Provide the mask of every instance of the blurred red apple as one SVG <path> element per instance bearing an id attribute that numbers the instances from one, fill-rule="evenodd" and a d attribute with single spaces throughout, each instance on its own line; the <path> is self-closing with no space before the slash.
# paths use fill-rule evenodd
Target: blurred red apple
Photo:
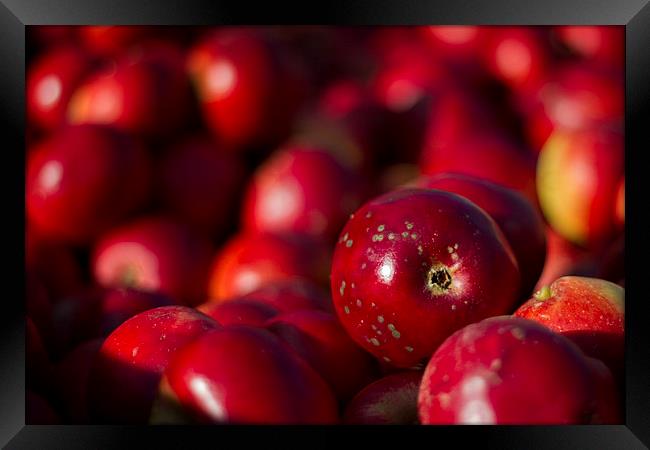
<path id="1" fill-rule="evenodd" d="M 603 386 L 594 376 L 589 362 L 577 346 L 567 339 L 532 321 L 514 317 L 502 316 L 490 318 L 463 328 L 451 336 L 440 346 L 427 365 L 419 392 L 418 407 L 420 420 L 424 424 L 584 424 L 595 423 L 602 417 L 597 400 L 603 396 L 597 390 Z"/>
<path id="2" fill-rule="evenodd" d="M 354 173 L 344 167 L 330 154 L 318 148 L 289 147 L 280 150 L 258 168 L 247 190 L 243 205 L 242 218 L 243 227 L 248 230 L 258 232 L 294 232 L 310 234 L 316 237 L 332 240 L 338 233 L 351 212 L 355 210 L 362 200 L 362 193 Z"/>
<path id="3" fill-rule="evenodd" d="M 74 91 L 92 69 L 93 63 L 91 59 L 85 52 L 74 46 L 62 46 L 41 54 L 29 64 L 27 71 L 26 96 L 27 117 L 31 125 L 35 125 L 47 130 L 51 130 L 63 124 L 65 121 L 68 102 Z"/>
<path id="4" fill-rule="evenodd" d="M 322 311 L 310 310 L 304 310 L 285 313 L 270 319 L 266 324 L 266 328 L 282 339 L 295 352 L 314 368 L 332 388 L 339 401 L 345 403 L 360 389 L 374 379 L 377 367 L 373 358 L 358 346 L 347 334 L 340 324 L 336 316 Z"/>
<path id="5" fill-rule="evenodd" d="M 26 183 L 26 208 L 28 217 L 39 233 L 45 237 L 81 244 L 87 243 L 143 203 L 148 193 L 150 180 L 149 158 L 144 149 L 136 142 L 108 128 L 87 125 L 63 128 L 28 155 Z"/>
<path id="6" fill-rule="evenodd" d="M 344 423 L 354 425 L 413 425 L 419 423 L 417 405 L 418 393 L 422 375 L 422 371 L 408 371 L 392 374 L 375 381 L 356 394 L 352 400 L 346 406 L 343 418 Z"/>
<path id="7" fill-rule="evenodd" d="M 181 128 L 189 116 L 191 93 L 190 85 L 183 68 L 183 55 L 181 49 L 174 45 L 163 41 L 156 41 L 134 47 L 91 77 L 75 91 L 70 101 L 67 113 L 69 122 L 75 124 L 106 124 L 127 132 L 149 136 L 167 136 Z"/>
<path id="8" fill-rule="evenodd" d="M 192 341 L 208 331 L 220 327 L 216 321 L 193 309 L 181 306 L 167 306 L 149 310 L 132 317 L 115 330 L 104 342 L 93 364 L 88 382 L 89 410 L 92 420 L 107 423 L 147 423 L 160 379 L 175 352 L 181 349 Z"/>
<path id="9" fill-rule="evenodd" d="M 200 422 L 216 423 L 255 424 L 330 424 L 337 421 L 336 401 L 330 389 L 320 376 L 306 363 L 282 345 L 279 339 L 266 330 L 242 326 L 232 326 L 207 333 L 180 351 L 173 359 L 165 373 L 165 377 L 179 401 Z"/>
<path id="10" fill-rule="evenodd" d="M 278 310 L 267 304 L 250 299 L 242 298 L 238 298 L 219 303 L 215 302 L 207 302 L 198 306 L 196 309 L 214 319 L 219 323 L 225 326 L 232 325 L 245 325 L 257 327 L 264 327 L 267 321 L 278 314 Z"/>
<path id="11" fill-rule="evenodd" d="M 218 137 L 234 148 L 275 144 L 289 133 L 293 117 L 302 102 L 305 93 L 304 78 L 297 68 L 283 60 L 274 43 L 260 31 L 250 28 L 226 28 L 214 32 L 198 43 L 190 52 L 186 62 L 187 71 L 193 82 L 203 113 L 204 122 Z"/>
<path id="12" fill-rule="evenodd" d="M 542 272 L 546 256 L 545 224 L 540 213 L 526 198 L 515 191 L 481 179 L 457 174 L 441 174 L 433 176 L 422 178 L 417 182 L 418 187 L 432 189 L 437 189 L 455 193 L 464 197 L 471 201 L 488 213 L 495 221 L 507 239 L 517 260 L 522 279 L 520 296 L 522 300 L 529 298 L 533 291 L 534 287 Z"/>
<path id="13" fill-rule="evenodd" d="M 582 57 L 600 62 L 609 65 L 622 65 L 624 61 L 625 37 L 625 29 L 621 26 L 593 26 L 556 26 L 553 31 L 563 44 L 567 46 L 572 52 Z"/>
<path id="14" fill-rule="evenodd" d="M 155 27 L 123 25 L 115 26 L 84 26 L 78 27 L 79 36 L 82 43 L 89 51 L 102 56 L 113 56 L 125 50 L 134 45 L 143 38 L 152 33 Z"/>
<path id="15" fill-rule="evenodd" d="M 548 77 L 547 71 L 552 62 L 551 50 L 548 44 L 547 37 L 542 28 L 528 27 L 490 27 L 482 53 L 482 57 L 490 73 L 503 82 L 511 89 L 520 95 L 528 95 L 540 82 Z"/>
<path id="16" fill-rule="evenodd" d="M 155 308 L 165 306 L 170 306 L 174 304 L 173 299 L 157 292 L 152 292 L 140 291 L 129 288 L 118 288 L 116 289 L 107 289 L 102 297 L 101 309 L 100 313 L 101 317 L 100 321 L 99 330 L 100 336 L 107 336 L 125 321 L 139 313 Z"/>
<path id="17" fill-rule="evenodd" d="M 266 283 L 242 296 L 243 299 L 248 299 L 268 305 L 281 312 L 288 312 L 307 309 L 310 310 L 321 310 L 327 312 L 333 313 L 334 311 L 330 296 L 318 285 L 304 279 L 288 279 L 274 282 Z"/>
<path id="18" fill-rule="evenodd" d="M 236 206 L 243 184 L 245 173 L 242 161 L 218 144 L 213 142 L 207 136 L 195 135 L 183 139 L 168 149 L 162 160 L 160 168 L 160 192 L 164 205 L 180 220 L 211 236 L 225 232 L 234 222 L 233 217 L 236 213 Z"/>
<path id="19" fill-rule="evenodd" d="M 221 249 L 214 259 L 209 284 L 209 298 L 214 301 L 221 301 L 250 293 L 256 289 L 273 282 L 305 279 L 321 284 L 326 282 L 331 257 L 328 249 L 322 242 L 307 235 L 295 234 L 257 233 L 241 233 L 231 238 Z"/>
<path id="20" fill-rule="evenodd" d="M 616 228 L 615 211 L 618 182 L 623 174 L 624 166 L 623 136 L 617 132 L 600 129 L 587 129 L 582 131 L 556 131 L 549 139 L 540 153 L 537 169 L 537 188 L 541 208 L 551 227 L 562 236 L 570 241 L 583 246 L 594 246 L 611 237 Z"/>
<path id="21" fill-rule="evenodd" d="M 423 153 L 420 168 L 424 174 L 435 174 L 449 172 L 472 176 L 498 184 L 515 190 L 526 196 L 533 204 L 537 204 L 537 196 L 535 186 L 535 160 L 524 148 L 520 148 L 514 140 L 504 135 L 492 133 L 481 135 L 471 135 L 452 144 L 438 147 L 426 147 Z"/>
<path id="22" fill-rule="evenodd" d="M 101 285 L 107 287 L 128 287 L 147 292 L 158 292 L 169 296 L 179 304 L 196 305 L 205 298 L 211 253 L 211 245 L 204 237 L 192 231 L 180 223 L 161 216 L 147 216 L 124 224 L 109 231 L 94 245 L 92 266 L 95 279 Z"/>
<path id="23" fill-rule="evenodd" d="M 516 261 L 509 244 L 495 222 L 478 206 L 461 196 L 437 190 L 403 189 L 373 199 L 356 212 L 343 229 L 334 253 L 331 276 L 331 288 L 336 312 L 343 325 L 352 338 L 367 351 L 397 367 L 413 367 L 432 354 L 441 342 L 459 328 L 482 318 L 510 312 L 520 292 L 520 276 Z"/>
<path id="24" fill-rule="evenodd" d="M 622 378 L 624 359 L 624 289 L 614 283 L 595 278 L 568 276 L 557 279 L 549 285 L 543 287 L 527 302 L 518 309 L 514 315 L 541 323 L 554 331 L 567 337 L 577 344 L 586 355 L 602 360 L 616 377 Z"/>

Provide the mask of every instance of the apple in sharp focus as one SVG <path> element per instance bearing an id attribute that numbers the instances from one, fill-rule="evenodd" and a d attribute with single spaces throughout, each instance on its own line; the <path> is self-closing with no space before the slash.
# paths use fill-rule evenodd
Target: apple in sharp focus
<path id="1" fill-rule="evenodd" d="M 336 311 L 345 329 L 358 344 L 377 357 L 398 367 L 413 367 L 432 354 L 441 342 L 460 327 L 492 315 L 508 313 L 514 306 L 520 289 L 520 273 L 510 246 L 494 221 L 479 207 L 459 195 L 438 190 L 402 189 L 373 199 L 355 212 L 342 231 L 334 253 L 331 275 L 331 290 Z"/>

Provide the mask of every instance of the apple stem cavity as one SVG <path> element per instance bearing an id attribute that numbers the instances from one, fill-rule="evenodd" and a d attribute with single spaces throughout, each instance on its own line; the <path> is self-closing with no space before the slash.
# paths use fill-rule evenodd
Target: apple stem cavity
<path id="1" fill-rule="evenodd" d="M 441 264 L 434 264 L 427 273 L 427 287 L 432 294 L 439 295 L 448 290 L 452 282 L 452 277 L 447 267 Z"/>

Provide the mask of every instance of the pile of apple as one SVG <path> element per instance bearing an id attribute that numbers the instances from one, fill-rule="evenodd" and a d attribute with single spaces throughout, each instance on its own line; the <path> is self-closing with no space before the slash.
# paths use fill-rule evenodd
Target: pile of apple
<path id="1" fill-rule="evenodd" d="M 28 27 L 26 205 L 27 423 L 444 424 L 593 424 L 622 422 L 624 366 L 624 268 L 623 27 L 206 27 Z"/>

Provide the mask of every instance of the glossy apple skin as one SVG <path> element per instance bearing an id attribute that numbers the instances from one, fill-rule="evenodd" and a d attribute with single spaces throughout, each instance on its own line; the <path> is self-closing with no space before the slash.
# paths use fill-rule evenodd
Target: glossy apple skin
<path id="1" fill-rule="evenodd" d="M 298 355 L 317 371 L 331 387 L 338 400 L 343 403 L 347 402 L 352 396 L 376 377 L 377 367 L 374 358 L 362 349 L 350 338 L 342 327 L 335 315 L 321 311 L 311 310 L 304 310 L 280 314 L 266 322 L 266 328 L 281 339 Z"/>
<path id="2" fill-rule="evenodd" d="M 150 186 L 150 163 L 148 154 L 138 143 L 106 127 L 86 125 L 62 128 L 49 139 L 39 144 L 28 156 L 26 182 L 26 206 L 28 218 L 43 236 L 76 244 L 85 244 L 139 206 L 146 200 Z"/>
<path id="3" fill-rule="evenodd" d="M 146 216 L 121 225 L 111 230 L 100 238 L 93 251 L 92 264 L 94 277 L 98 284 L 107 287 L 129 287 L 148 292 L 158 292 L 171 297 L 178 304 L 196 305 L 205 298 L 207 278 L 211 255 L 211 245 L 205 238 L 176 221 L 162 216 Z"/>
<path id="4" fill-rule="evenodd" d="M 205 135 L 193 135 L 181 140 L 166 151 L 159 168 L 160 195 L 165 207 L 179 219 L 200 231 L 211 236 L 217 236 L 233 226 L 236 205 L 241 195 L 245 174 L 243 163 L 233 154 Z"/>
<path id="5" fill-rule="evenodd" d="M 266 233 L 244 233 L 234 236 L 220 249 L 213 262 L 209 284 L 209 297 L 211 301 L 219 301 L 247 294 L 269 283 L 299 279 L 305 279 L 321 284 L 325 283 L 331 258 L 329 250 L 323 242 L 306 235 Z"/>
<path id="6" fill-rule="evenodd" d="M 106 124 L 126 132 L 149 137 L 168 136 L 185 124 L 188 117 L 191 99 L 191 88 L 183 69 L 183 54 L 181 49 L 169 43 L 156 41 L 134 47 L 116 59 L 113 63 L 95 73 L 75 91 L 70 100 L 67 113 L 68 122 L 74 124 Z"/>
<path id="7" fill-rule="evenodd" d="M 84 51 L 74 46 L 62 46 L 38 56 L 28 67 L 26 85 L 26 98 L 27 116 L 31 125 L 35 125 L 44 130 L 52 130 L 65 122 L 68 102 L 74 91 L 93 68 L 93 61 Z"/>
<path id="8" fill-rule="evenodd" d="M 267 321 L 279 314 L 278 310 L 269 305 L 254 300 L 242 298 L 232 300 L 220 303 L 208 302 L 198 306 L 197 309 L 201 312 L 216 320 L 219 323 L 225 326 L 234 325 L 244 325 L 256 327 L 264 327 Z"/>
<path id="9" fill-rule="evenodd" d="M 520 298 L 527 299 L 534 291 L 534 287 L 542 272 L 546 256 L 546 248 L 545 225 L 542 217 L 538 210 L 522 195 L 515 191 L 478 178 L 455 174 L 442 174 L 423 178 L 417 182 L 418 187 L 443 190 L 461 195 L 477 205 L 490 215 L 495 221 L 507 239 L 517 260 L 522 278 Z"/>
<path id="10" fill-rule="evenodd" d="M 625 34 L 624 28 L 619 26 L 586 26 L 557 26 L 553 28 L 554 33 L 561 41 L 565 45 L 574 53 L 584 58 L 604 63 L 609 65 L 614 64 L 620 65 L 624 62 Z"/>
<path id="11" fill-rule="evenodd" d="M 461 174 L 479 178 L 516 190 L 524 195 L 536 205 L 537 197 L 535 182 L 535 160 L 524 148 L 520 148 L 514 141 L 507 136 L 494 132 L 487 132 L 483 134 L 477 134 L 462 138 L 450 144 L 437 147 L 426 147 L 421 156 L 420 167 L 423 174 L 430 175 L 448 172 Z"/>
<path id="12" fill-rule="evenodd" d="M 582 131 L 569 132 L 555 131 L 546 143 L 540 154 L 537 167 L 537 189 L 542 211 L 552 228 L 568 240 L 582 246 L 595 246 L 610 238 L 616 229 L 615 210 L 618 183 L 624 171 L 623 135 L 617 132 L 600 129 L 590 129 Z"/>
<path id="13" fill-rule="evenodd" d="M 241 298 L 253 300 L 268 305 L 281 312 L 289 312 L 306 309 L 311 310 L 321 310 L 327 312 L 334 313 L 331 297 L 319 286 L 306 280 L 296 279 L 268 283 L 242 296 Z"/>
<path id="14" fill-rule="evenodd" d="M 533 320 L 570 339 L 578 345 L 586 355 L 602 360 L 607 365 L 614 375 L 620 378 L 623 374 L 624 358 L 624 328 L 625 322 L 624 289 L 615 283 L 595 278 L 570 276 L 565 276 L 542 288 L 515 312 L 515 316 Z"/>
<path id="15" fill-rule="evenodd" d="M 282 60 L 271 41 L 260 32 L 249 28 L 227 28 L 212 33 L 191 49 L 186 61 L 186 70 L 193 83 L 202 110 L 204 122 L 212 131 L 234 149 L 275 144 L 289 133 L 293 116 L 300 105 L 306 89 L 301 71 Z"/>
<path id="16" fill-rule="evenodd" d="M 278 338 L 266 330 L 242 326 L 232 326 L 205 334 L 178 353 L 165 373 L 165 378 L 182 405 L 194 414 L 198 421 L 211 423 L 298 424 L 331 424 L 337 421 L 336 401 L 330 389 L 320 376 L 306 363 L 282 345 Z"/>
<path id="17" fill-rule="evenodd" d="M 184 306 L 167 306 L 146 311 L 135 316 L 125 322 L 106 338 L 92 367 L 89 382 L 89 410 L 93 421 L 100 421 L 106 423 L 146 423 L 148 419 L 159 381 L 175 352 L 182 348 L 206 332 L 221 327 L 214 320 L 195 310 Z"/>
<path id="18" fill-rule="evenodd" d="M 331 287 L 335 309 L 345 329 L 358 344 L 377 357 L 397 367 L 412 367 L 429 357 L 443 340 L 459 328 L 492 315 L 507 313 L 514 305 L 519 292 L 520 276 L 516 261 L 508 243 L 496 224 L 482 209 L 459 195 L 437 190 L 403 189 L 373 199 L 356 212 L 343 229 L 334 253 L 331 275 Z"/>
<path id="19" fill-rule="evenodd" d="M 587 359 L 575 344 L 538 323 L 517 317 L 499 316 L 467 326 L 451 336 L 440 346 L 427 365 L 419 392 L 418 405 L 419 416 L 422 424 L 579 424 L 594 423 L 597 419 L 597 387 Z"/>
<path id="20" fill-rule="evenodd" d="M 333 240 L 350 214 L 358 207 L 362 200 L 362 193 L 354 173 L 338 162 L 334 156 L 322 149 L 297 146 L 281 149 L 257 169 L 247 190 L 243 204 L 242 223 L 244 229 L 256 232 L 286 233 L 291 232 L 304 233 L 320 238 Z"/>
<path id="21" fill-rule="evenodd" d="M 88 402 L 87 398 L 88 382 L 93 363 L 103 343 L 103 337 L 84 342 L 68 353 L 54 368 L 54 376 L 56 387 L 56 398 L 62 414 L 66 419 L 66 423 L 81 424 L 89 423 L 89 419 L 87 406 Z"/>
<path id="22" fill-rule="evenodd" d="M 482 60 L 491 74 L 504 83 L 513 91 L 519 95 L 530 95 L 540 82 L 548 77 L 548 71 L 552 62 L 552 54 L 547 44 L 548 38 L 542 29 L 531 27 L 491 27 L 481 52 Z"/>
<path id="23" fill-rule="evenodd" d="M 417 405 L 418 394 L 423 371 L 407 371 L 389 375 L 375 381 L 364 388 L 347 404 L 343 417 L 343 423 L 354 425 L 411 425 L 419 423 Z"/>

